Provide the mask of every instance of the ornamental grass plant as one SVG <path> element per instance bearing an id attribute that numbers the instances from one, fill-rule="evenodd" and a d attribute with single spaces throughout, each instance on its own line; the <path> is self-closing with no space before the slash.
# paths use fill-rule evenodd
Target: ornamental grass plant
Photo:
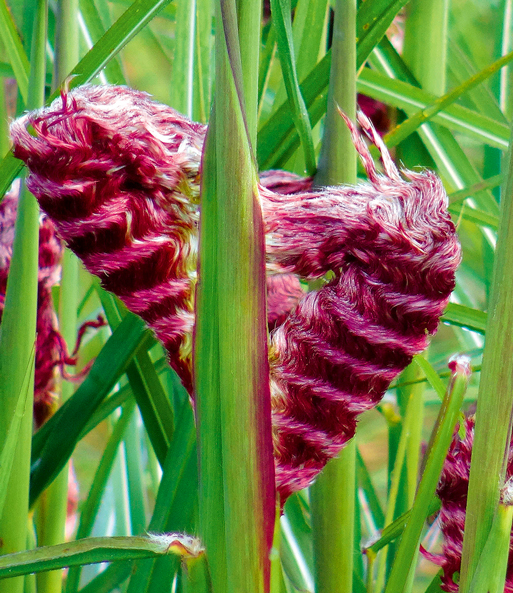
<path id="1" fill-rule="evenodd" d="M 511 0 L 484 3 L 453 0 L 58 0 L 0 0 L 0 460 L 0 593 L 435 593 L 499 593 L 513 591 L 511 414 L 513 402 L 513 180 L 510 144 L 512 35 Z"/>

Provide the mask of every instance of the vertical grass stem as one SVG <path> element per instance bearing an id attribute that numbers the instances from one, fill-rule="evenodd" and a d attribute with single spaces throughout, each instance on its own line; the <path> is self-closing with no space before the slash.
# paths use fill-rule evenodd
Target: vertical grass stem
<path id="1" fill-rule="evenodd" d="M 311 489 L 311 495 L 316 593 L 348 593 L 352 591 L 353 573 L 355 482 L 355 444 L 353 439 L 342 451 L 338 458 L 330 461 Z M 316 185 L 327 185 L 356 182 L 356 154 L 348 131 L 338 112 L 338 106 L 354 121 L 356 112 L 356 0 L 338 0 L 335 4 L 335 18 L 333 34 L 332 58 L 327 112 L 319 166 L 315 181 Z"/>

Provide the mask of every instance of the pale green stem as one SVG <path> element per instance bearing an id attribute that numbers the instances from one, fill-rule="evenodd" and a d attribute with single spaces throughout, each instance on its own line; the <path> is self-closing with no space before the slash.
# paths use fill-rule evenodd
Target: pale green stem
<path id="1" fill-rule="evenodd" d="M 410 426 L 412 422 L 412 418 L 414 409 L 413 401 L 410 397 L 406 410 L 403 422 L 403 426 L 398 446 L 393 471 L 392 469 L 390 487 L 384 523 L 385 528 L 393 522 L 394 518 L 397 500 L 401 484 L 402 470 L 406 453 Z M 388 547 L 385 547 L 381 552 L 378 558 L 376 582 L 374 590 L 378 593 L 383 589 L 385 581 L 388 552 Z"/>
<path id="2" fill-rule="evenodd" d="M 53 81 L 53 90 L 63 83 L 78 61 L 79 56 L 78 49 L 78 0 L 59 0 L 57 4 L 56 26 L 55 55 Z"/>
<path id="3" fill-rule="evenodd" d="M 38 545 L 43 546 L 59 544 L 64 541 L 67 511 L 69 464 L 66 464 L 59 475 L 42 495 L 38 505 L 37 521 Z M 78 61 L 78 0 L 59 0 L 57 7 L 55 53 L 53 80 L 52 86 L 54 90 L 63 82 Z M 59 302 L 59 329 L 70 351 L 74 348 L 76 336 L 78 293 L 78 262 L 76 256 L 66 249 L 63 255 Z M 62 571 L 51 571 L 37 574 L 37 593 L 59 593 L 62 589 Z M 61 379 L 59 384 L 60 392 L 60 404 L 65 401 L 74 393 L 74 385 Z"/>
<path id="4" fill-rule="evenodd" d="M 199 461 L 199 516 L 200 535 L 205 543 L 214 593 L 263 593 L 268 590 L 269 558 L 274 520 L 274 491 L 265 310 L 265 274 L 263 225 L 257 199 L 256 178 L 243 111 L 243 83 L 241 56 L 240 47 L 251 40 L 239 36 L 236 0 L 218 0 L 216 14 L 216 75 L 214 105 L 203 158 L 202 205 L 200 224 L 200 268 L 194 350 Z"/>
<path id="5" fill-rule="evenodd" d="M 0 398 L 2 409 L 0 416 L 0 450 L 2 449 L 17 402 L 27 366 L 33 351 L 35 339 L 37 297 L 39 210 L 35 199 L 23 186 L 19 200 L 12 259 L 0 334 Z M 1 554 L 25 550 L 27 537 L 28 497 L 31 447 L 33 395 L 33 375 L 29 385 L 29 394 L 21 427 L 4 508 L 0 520 Z M 34 24 L 34 41 L 32 49 L 28 107 L 33 108 L 41 106 L 44 99 L 45 52 L 47 24 L 47 4 L 45 0 L 39 0 L 37 4 L 37 17 Z M 23 577 L 0 581 L 0 593 L 22 593 L 24 585 Z"/>
<path id="6" fill-rule="evenodd" d="M 258 86 L 260 35 L 262 12 L 262 3 L 259 1 L 237 0 L 237 7 L 239 31 L 239 38 L 245 40 L 241 45 L 241 59 L 245 110 L 246 120 L 252 147 L 256 152 L 256 140 L 258 105 Z"/>
<path id="7" fill-rule="evenodd" d="M 196 30 L 196 0 L 177 0 L 176 17 L 175 50 L 173 61 L 173 75 L 171 81 L 171 106 L 191 119 L 193 115 L 193 103 L 194 91 L 193 87 L 194 75 Z"/>
<path id="8" fill-rule="evenodd" d="M 6 108 L 5 85 L 5 79 L 2 77 L 0 77 L 0 155 L 5 155 L 9 149 L 8 122 L 8 118 Z"/>
<path id="9" fill-rule="evenodd" d="M 326 122 L 317 172 L 315 179 L 315 185 L 321 186 L 345 183 L 356 183 L 356 155 L 349 131 L 338 111 L 338 106 L 354 121 L 356 114 L 356 48 L 355 41 L 356 19 L 356 0 L 337 0 L 335 4 L 335 20 L 333 33 L 332 58 L 330 73 L 330 83 L 328 96 Z"/>
<path id="10" fill-rule="evenodd" d="M 353 439 L 342 451 L 337 459 L 330 461 L 310 490 L 314 551 L 314 569 L 316 588 L 316 593 L 352 593 L 353 571 L 355 492 L 355 440 Z"/>
<path id="11" fill-rule="evenodd" d="M 348 593 L 352 592 L 354 539 L 355 471 L 355 443 L 353 439 L 337 458 L 329 462 L 311 489 L 311 499 L 316 593 Z M 327 113 L 320 161 L 315 181 L 317 185 L 330 185 L 338 183 L 356 183 L 356 154 L 348 130 L 338 112 L 338 106 L 354 121 L 356 110 L 356 49 L 355 42 L 356 20 L 356 0 L 337 0 L 335 4 L 335 18 Z"/>
<path id="12" fill-rule="evenodd" d="M 501 211 L 486 331 L 486 338 L 477 405 L 474 443 L 473 447 L 462 559 L 460 587 L 461 593 L 467 593 L 480 556 L 488 536 L 499 497 L 499 487 L 504 475 L 504 456 L 511 432 L 511 417 L 513 386 L 513 357 L 509 356 L 513 349 L 513 333 L 511 329 L 513 321 L 513 306 L 511 295 L 513 288 L 513 277 L 510 272 L 513 267 L 513 152 L 510 145 L 507 181 L 501 197 Z"/>
<path id="13" fill-rule="evenodd" d="M 499 104 L 505 116 L 510 119 L 513 111 L 512 106 L 512 102 L 511 91 L 513 79 L 512 68 L 511 63 L 502 69 L 500 73 L 500 83 Z M 502 32 L 501 55 L 505 55 L 513 49 L 513 0 L 504 0 L 503 9 L 503 27 Z"/>
<path id="14" fill-rule="evenodd" d="M 416 383 L 411 388 L 410 404 L 412 407 L 412 416 L 409 428 L 409 435 L 406 456 L 406 462 L 408 486 L 407 490 L 408 494 L 408 509 L 413 503 L 418 483 L 419 473 L 420 452 L 421 448 L 424 411 L 423 395 L 425 390 L 425 383 Z M 416 364 L 413 371 L 414 375 L 414 380 L 418 380 L 423 375 Z"/>
<path id="15" fill-rule="evenodd" d="M 411 0 L 408 4 L 404 44 L 403 57 L 412 72 L 424 89 L 436 95 L 443 95 L 446 87 L 446 79 L 447 31 L 449 0 Z"/>

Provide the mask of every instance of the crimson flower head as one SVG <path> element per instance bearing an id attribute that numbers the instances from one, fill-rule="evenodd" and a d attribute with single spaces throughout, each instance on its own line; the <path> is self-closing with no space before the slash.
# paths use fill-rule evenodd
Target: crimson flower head
<path id="1" fill-rule="evenodd" d="M 354 435 L 357 416 L 378 403 L 394 377 L 427 345 L 427 334 L 433 334 L 455 283 L 455 272 L 460 260 L 460 248 L 447 209 L 447 197 L 440 180 L 433 172 L 398 171 L 370 121 L 361 114 L 358 121 L 367 135 L 381 150 L 384 174 L 378 173 L 362 136 L 346 117 L 353 141 L 364 162 L 369 180 L 366 184 L 312 190 L 311 181 L 280 171 L 263 173 L 259 187 L 266 237 L 269 320 L 273 330 L 270 349 L 273 435 L 278 490 L 283 503 L 291 493 L 306 486 Z M 191 393 L 190 336 L 194 321 L 192 300 L 195 281 L 200 162 L 206 128 L 151 100 L 146 94 L 123 87 L 87 86 L 73 90 L 45 109 L 28 114 L 11 125 L 15 156 L 25 161 L 30 171 L 28 186 L 55 224 L 60 235 L 102 284 L 149 324 L 168 351 L 170 363 Z M 329 271 L 333 278 L 318 291 L 303 295 L 299 278 L 307 280 L 323 277 Z"/>
<path id="2" fill-rule="evenodd" d="M 146 321 L 169 352 L 169 361 L 188 389 L 192 388 L 190 361 L 190 335 L 193 325 L 192 288 L 195 277 L 199 182 L 198 173 L 205 130 L 204 126 L 191 122 L 173 110 L 150 100 L 146 94 L 123 87 L 85 86 L 59 98 L 48 108 L 30 113 L 13 123 L 11 130 L 15 156 L 25 161 L 30 171 L 27 186 L 54 222 L 59 234 L 80 258 L 91 273 L 99 277 L 104 288 L 118 295 L 128 308 Z M 29 125 L 35 131 L 35 137 L 28 132 Z"/>
<path id="3" fill-rule="evenodd" d="M 271 337 L 271 389 L 277 485 L 282 502 L 293 492 L 309 485 L 329 459 L 333 458 L 355 434 L 357 416 L 377 404 L 394 378 L 411 362 L 413 356 L 426 348 L 428 334 L 434 333 L 455 284 L 455 271 L 460 261 L 460 248 L 453 224 L 447 211 L 447 197 L 441 181 L 433 172 L 398 171 L 380 137 L 366 116 L 359 113 L 359 123 L 369 138 L 381 150 L 384 172 L 379 174 L 363 139 L 353 123 L 342 114 L 351 132 L 354 144 L 363 161 L 369 182 L 355 186 L 340 186 L 286 196 L 261 190 L 270 268 L 278 272 L 294 273 L 306 279 L 320 278 L 330 270 L 334 276 L 322 289 L 307 294 Z"/>

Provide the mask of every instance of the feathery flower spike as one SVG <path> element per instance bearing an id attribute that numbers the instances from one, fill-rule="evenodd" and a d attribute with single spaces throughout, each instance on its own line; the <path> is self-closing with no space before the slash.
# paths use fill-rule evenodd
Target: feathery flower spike
<path id="1" fill-rule="evenodd" d="M 124 87 L 106 86 L 83 86 L 54 101 L 50 107 L 29 113 L 12 123 L 11 130 L 15 156 L 25 161 L 30 171 L 26 184 L 54 222 L 59 234 L 84 263 L 89 271 L 100 278 L 104 287 L 121 298 L 129 310 L 141 316 L 154 331 L 167 350 L 170 364 L 177 372 L 188 391 L 192 393 L 190 336 L 194 321 L 193 308 L 193 292 L 196 276 L 199 171 L 206 126 L 192 122 L 171 108 L 152 101 L 147 94 Z M 291 173 L 268 172 L 263 182 L 284 192 L 307 190 L 311 185 L 311 179 L 303 179 Z M 300 289 L 299 282 L 290 279 L 291 298 L 278 305 L 273 280 L 269 281 L 269 289 L 274 295 L 274 309 L 280 309 L 281 318 L 296 303 Z M 272 325 L 278 322 L 271 308 Z M 29 134 L 27 127 L 32 127 L 37 136 Z"/>
<path id="2" fill-rule="evenodd" d="M 310 191 L 311 181 L 273 172 L 263 176 L 259 189 L 267 235 L 268 271 L 272 274 L 293 274 L 308 279 L 321 277 L 330 270 L 335 278 L 319 290 L 303 297 L 271 337 L 271 370 L 274 440 L 278 486 L 282 502 L 293 492 L 308 485 L 354 434 L 357 415 L 377 404 L 393 378 L 411 361 L 412 356 L 426 347 L 428 333 L 434 333 L 455 281 L 453 277 L 461 255 L 453 224 L 446 210 L 446 193 L 435 173 L 403 171 L 404 181 L 370 121 L 361 113 L 358 120 L 367 135 L 381 150 L 385 175 L 379 175 L 365 143 L 352 122 L 345 118 L 370 179 L 367 184 Z M 119 295 L 129 308 L 143 317 L 168 349 L 170 362 L 190 389 L 190 372 L 186 341 L 193 322 L 191 296 L 194 279 L 199 161 L 205 127 L 188 121 L 173 110 L 150 101 L 146 95 L 121 87 L 82 87 L 42 111 L 29 114 L 11 126 L 15 155 L 26 161 L 30 169 L 29 186 L 54 221 L 60 233 L 93 273 L 100 276 L 105 287 Z M 38 135 L 34 138 L 25 129 L 30 123 Z"/>
<path id="3" fill-rule="evenodd" d="M 358 121 L 369 138 L 381 151 L 385 174 L 379 174 L 363 139 L 352 122 L 343 114 L 370 181 L 356 186 L 340 186 L 284 197 L 260 188 L 267 234 L 267 257 L 272 271 L 294 273 L 305 278 L 319 278 L 331 269 L 335 277 L 319 290 L 306 295 L 271 337 L 271 384 L 274 446 L 278 489 L 283 503 L 290 494 L 309 485 L 330 458 L 335 457 L 355 433 L 357 416 L 378 404 L 391 382 L 427 344 L 427 334 L 434 334 L 455 283 L 455 272 L 460 260 L 460 247 L 447 210 L 447 199 L 441 180 L 432 172 L 402 171 L 406 181 L 401 177 L 381 139 L 366 116 L 359 112 Z"/>
<path id="4" fill-rule="evenodd" d="M 49 108 L 29 113 L 12 124 L 11 129 L 15 156 L 25 161 L 30 171 L 27 186 L 53 221 L 59 234 L 81 259 L 89 271 L 99 277 L 104 287 L 118 296 L 130 310 L 141 316 L 154 331 L 169 353 L 169 361 L 188 390 L 192 390 L 190 359 L 190 336 L 194 321 L 191 297 L 196 271 L 197 204 L 199 192 L 199 170 L 205 127 L 191 122 L 170 108 L 150 100 L 146 94 L 123 87 L 85 85 L 55 100 Z M 27 130 L 30 125 L 37 135 L 33 137 Z"/>
<path id="5" fill-rule="evenodd" d="M 437 490 L 437 494 L 441 501 L 441 508 L 438 519 L 444 540 L 441 554 L 432 554 L 421 548 L 423 555 L 443 568 L 442 583 L 442 589 L 449 593 L 457 593 L 459 588 L 454 576 L 460 572 L 468 491 L 471 458 L 474 436 L 474 428 L 475 420 L 472 416 L 465 419 L 463 436 L 456 430 L 444 464 Z M 504 593 L 513 593 L 513 531 L 510 540 L 510 549 Z M 513 438 L 510 444 L 506 472 L 506 483 L 513 478 Z"/>

